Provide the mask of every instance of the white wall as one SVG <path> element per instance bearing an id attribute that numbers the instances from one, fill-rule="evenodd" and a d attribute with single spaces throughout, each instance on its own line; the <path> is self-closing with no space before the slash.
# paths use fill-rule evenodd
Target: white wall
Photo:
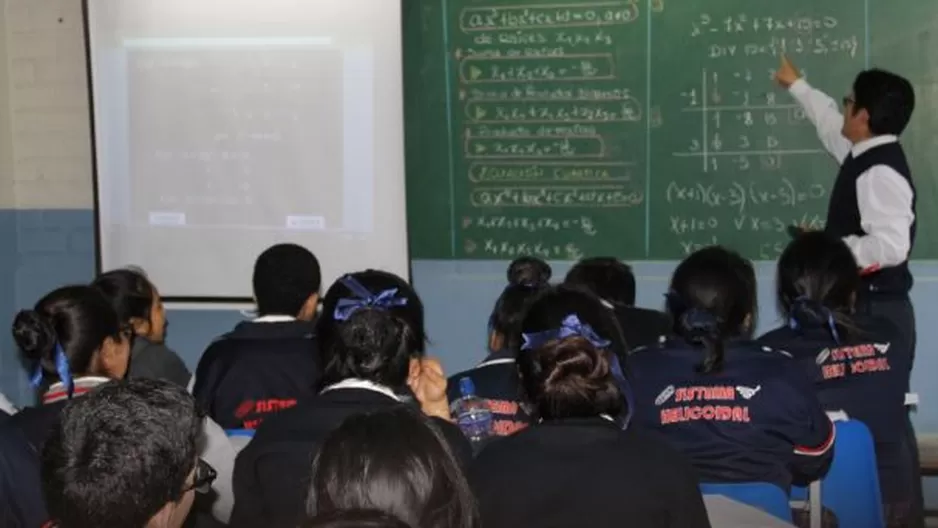
<path id="1" fill-rule="evenodd" d="M 81 0 L 4 0 L 1 29 L 0 56 L 7 58 L 0 65 L 0 100 L 9 102 L 0 106 L 0 208 L 33 209 L 90 209 L 93 205 L 89 113 Z"/>

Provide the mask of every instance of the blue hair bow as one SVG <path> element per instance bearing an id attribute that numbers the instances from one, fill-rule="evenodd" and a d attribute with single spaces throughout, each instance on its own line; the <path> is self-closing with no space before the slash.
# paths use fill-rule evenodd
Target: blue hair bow
<path id="1" fill-rule="evenodd" d="M 799 310 L 795 309 L 809 305 L 814 305 L 825 319 L 823 322 L 827 325 L 835 342 L 840 344 L 840 338 L 833 311 L 818 302 L 803 296 L 795 299 L 792 306 L 791 315 L 789 319 L 789 327 L 793 330 L 798 330 L 802 326 L 797 319 L 795 313 Z"/>
<path id="2" fill-rule="evenodd" d="M 356 296 L 352 298 L 342 298 L 338 300 L 333 316 L 335 320 L 344 321 L 361 308 L 377 308 L 388 309 L 398 306 L 403 306 L 407 304 L 407 298 L 397 296 L 398 288 L 388 289 L 374 294 L 354 278 L 350 276 L 346 276 L 339 280 Z"/>
<path id="3" fill-rule="evenodd" d="M 73 379 L 71 375 L 68 360 L 64 350 L 60 344 L 56 342 L 55 349 L 55 354 L 54 359 L 56 371 L 61 381 L 66 387 L 69 394 L 71 394 L 73 389 Z M 30 377 L 30 382 L 33 387 L 39 387 L 43 381 L 44 371 L 41 360 L 36 365 L 33 375 Z"/>
<path id="4" fill-rule="evenodd" d="M 522 333 L 523 342 L 521 346 L 521 350 L 528 350 L 536 348 L 550 341 L 575 336 L 583 337 L 587 340 L 594 346 L 598 348 L 607 348 L 612 342 L 597 335 L 590 325 L 582 323 L 576 314 L 570 314 L 564 318 L 559 328 L 535 333 Z"/>

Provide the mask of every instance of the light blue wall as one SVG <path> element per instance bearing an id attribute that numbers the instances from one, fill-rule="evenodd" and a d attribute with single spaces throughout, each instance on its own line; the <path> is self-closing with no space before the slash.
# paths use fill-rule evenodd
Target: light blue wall
<path id="1" fill-rule="evenodd" d="M 59 285 L 90 280 L 94 267 L 93 214 L 88 210 L 0 210 L 0 247 L 5 248 L 0 261 L 0 321 L 10 321 L 16 309 L 30 306 L 44 293 Z M 505 262 L 414 261 L 412 269 L 416 286 L 425 303 L 432 352 L 442 358 L 447 372 L 454 372 L 478 362 L 484 354 L 486 320 L 492 304 L 504 284 Z M 915 417 L 918 431 L 938 432 L 938 384 L 930 382 L 938 369 L 938 324 L 938 263 L 919 263 L 913 266 L 917 282 L 913 293 L 918 325 L 918 352 L 912 388 L 920 394 L 922 404 Z M 213 337 L 231 328 L 242 316 L 237 312 L 211 311 L 171 311 L 169 315 L 171 344 L 193 368 L 202 350 Z M 19 403 L 29 402 L 30 391 L 7 330 L 0 334 L 0 390 Z M 638 282 L 638 305 L 659 308 L 668 278 L 676 263 L 671 262 L 634 264 Z M 773 263 L 759 263 L 760 330 L 777 324 L 773 298 Z M 554 266 L 554 277 L 563 277 L 569 265 L 557 262 Z"/>

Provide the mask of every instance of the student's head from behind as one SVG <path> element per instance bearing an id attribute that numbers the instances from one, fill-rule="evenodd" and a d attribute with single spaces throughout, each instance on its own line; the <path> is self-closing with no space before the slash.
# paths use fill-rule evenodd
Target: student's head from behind
<path id="1" fill-rule="evenodd" d="M 524 256 L 515 259 L 510 264 L 507 270 L 507 280 L 508 284 L 521 284 L 538 285 L 548 283 L 552 275 L 552 268 L 544 261 L 536 257 L 528 256 Z"/>
<path id="2" fill-rule="evenodd" d="M 393 516 L 377 510 L 353 509 L 349 510 L 338 510 L 313 517 L 303 524 L 301 528 L 415 528 Z"/>
<path id="3" fill-rule="evenodd" d="M 755 274 L 751 263 L 734 252 L 719 246 L 712 246 L 696 251 L 679 264 L 672 277 L 666 303 L 673 320 L 675 334 L 689 342 L 706 348 L 706 357 L 697 370 L 706 373 L 719 371 L 723 366 L 725 341 L 732 338 L 751 335 L 754 324 L 754 315 L 757 307 Z"/>
<path id="4" fill-rule="evenodd" d="M 409 407 L 399 406 L 387 410 L 350 417 L 324 441 L 313 464 L 307 511 L 311 517 L 342 510 L 357 509 L 378 510 L 394 516 L 410 526 L 424 528 L 473 528 L 478 524 L 475 506 L 468 484 L 442 435 L 423 413 Z"/>
<path id="5" fill-rule="evenodd" d="M 488 347 L 491 352 L 516 349 L 518 344 L 513 341 L 520 336 L 520 325 L 526 308 L 530 301 L 548 286 L 551 273 L 549 266 L 544 262 L 532 257 L 525 257 L 514 260 L 508 270 L 508 282 L 496 301 L 488 321 L 489 333 L 489 340 Z"/>
<path id="6" fill-rule="evenodd" d="M 282 315 L 295 317 L 301 320 L 311 321 L 315 318 L 321 284 L 321 274 L 319 261 L 311 252 L 299 245 L 286 243 L 275 245 L 264 251 L 256 260 L 253 273 L 253 289 L 259 315 Z"/>
<path id="7" fill-rule="evenodd" d="M 107 298 L 116 311 L 121 323 L 132 328 L 135 335 L 156 343 L 161 343 L 165 340 L 166 322 L 163 304 L 158 291 L 142 270 L 129 268 L 109 271 L 98 276 L 91 285 L 97 289 Z"/>
<path id="8" fill-rule="evenodd" d="M 910 120 L 915 106 L 915 96 L 913 87 L 907 79 L 893 73 L 878 69 L 869 69 L 858 74 L 853 84 L 852 93 L 844 98 L 844 123 L 842 133 L 845 137 L 855 143 L 874 136 L 885 135 L 899 135 L 904 131 Z"/>
<path id="9" fill-rule="evenodd" d="M 373 270 L 344 275 L 331 286 L 324 297 L 322 312 L 317 321 L 317 337 L 324 366 L 323 383 L 327 385 L 351 378 L 360 378 L 395 389 L 405 387 L 411 365 L 423 356 L 425 349 L 424 316 L 422 303 L 413 288 L 401 278 L 391 273 Z"/>
<path id="10" fill-rule="evenodd" d="M 571 268 L 565 278 L 564 283 L 568 285 L 583 288 L 614 305 L 625 306 L 631 306 L 635 305 L 636 289 L 636 283 L 634 274 L 630 266 L 613 257 L 595 257 L 581 260 Z"/>
<path id="11" fill-rule="evenodd" d="M 191 507 L 195 488 L 205 484 L 198 479 L 196 445 L 201 423 L 194 400 L 185 390 L 167 382 L 143 379 L 109 382 L 67 404 L 43 448 L 41 464 L 43 491 L 49 514 L 59 528 L 133 527 L 176 528 L 182 525 Z"/>
<path id="12" fill-rule="evenodd" d="M 56 289 L 38 301 L 33 309 L 20 311 L 14 318 L 12 330 L 14 340 L 33 374 L 33 383 L 38 385 L 44 376 L 49 376 L 70 385 L 70 380 L 75 377 L 91 375 L 119 379 L 124 377 L 128 368 L 131 330 L 122 324 L 112 306 L 98 290 L 90 286 L 80 285 Z"/>
<path id="13" fill-rule="evenodd" d="M 846 330 L 848 317 L 853 311 L 857 293 L 862 285 L 857 263 L 849 247 L 839 238 L 821 231 L 804 233 L 792 240 L 779 259 L 776 280 L 778 308 L 795 327 L 834 324 Z"/>
<path id="14" fill-rule="evenodd" d="M 539 418 L 547 420 L 555 419 L 593 417 L 604 414 L 616 416 L 623 410 L 622 396 L 614 372 L 615 357 L 624 357 L 624 344 L 614 314 L 604 306 L 598 298 L 587 292 L 566 286 L 556 286 L 550 288 L 531 303 L 522 322 L 517 361 L 524 391 Z"/>

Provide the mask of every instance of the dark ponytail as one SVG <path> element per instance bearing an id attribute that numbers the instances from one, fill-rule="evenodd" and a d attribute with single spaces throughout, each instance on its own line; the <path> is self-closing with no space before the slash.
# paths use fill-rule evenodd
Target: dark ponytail
<path id="1" fill-rule="evenodd" d="M 858 333 L 851 316 L 861 281 L 857 263 L 849 247 L 839 238 L 823 232 L 808 232 L 794 239 L 780 256 L 778 263 L 776 284 L 779 309 L 786 317 L 792 329 L 813 328 L 827 328 L 836 342 L 849 339 Z"/>
<path id="2" fill-rule="evenodd" d="M 752 317 L 756 309 L 755 274 L 751 264 L 736 253 L 718 246 L 712 246 L 698 251 L 687 257 L 676 269 L 671 281 L 671 290 L 666 296 L 667 308 L 673 318 L 675 334 L 691 344 L 704 347 L 706 351 L 705 359 L 696 366 L 696 372 L 704 374 L 720 372 L 724 366 L 726 341 L 734 337 L 750 334 L 752 330 Z"/>
<path id="3" fill-rule="evenodd" d="M 489 332 L 500 336 L 503 340 L 502 348 L 512 350 L 517 348 L 519 344 L 515 340 L 520 333 L 520 327 L 525 310 L 529 303 L 549 286 L 548 282 L 552 274 L 551 269 L 544 261 L 531 257 L 523 257 L 513 261 L 507 273 L 508 282 L 496 302 L 488 320 Z"/>

